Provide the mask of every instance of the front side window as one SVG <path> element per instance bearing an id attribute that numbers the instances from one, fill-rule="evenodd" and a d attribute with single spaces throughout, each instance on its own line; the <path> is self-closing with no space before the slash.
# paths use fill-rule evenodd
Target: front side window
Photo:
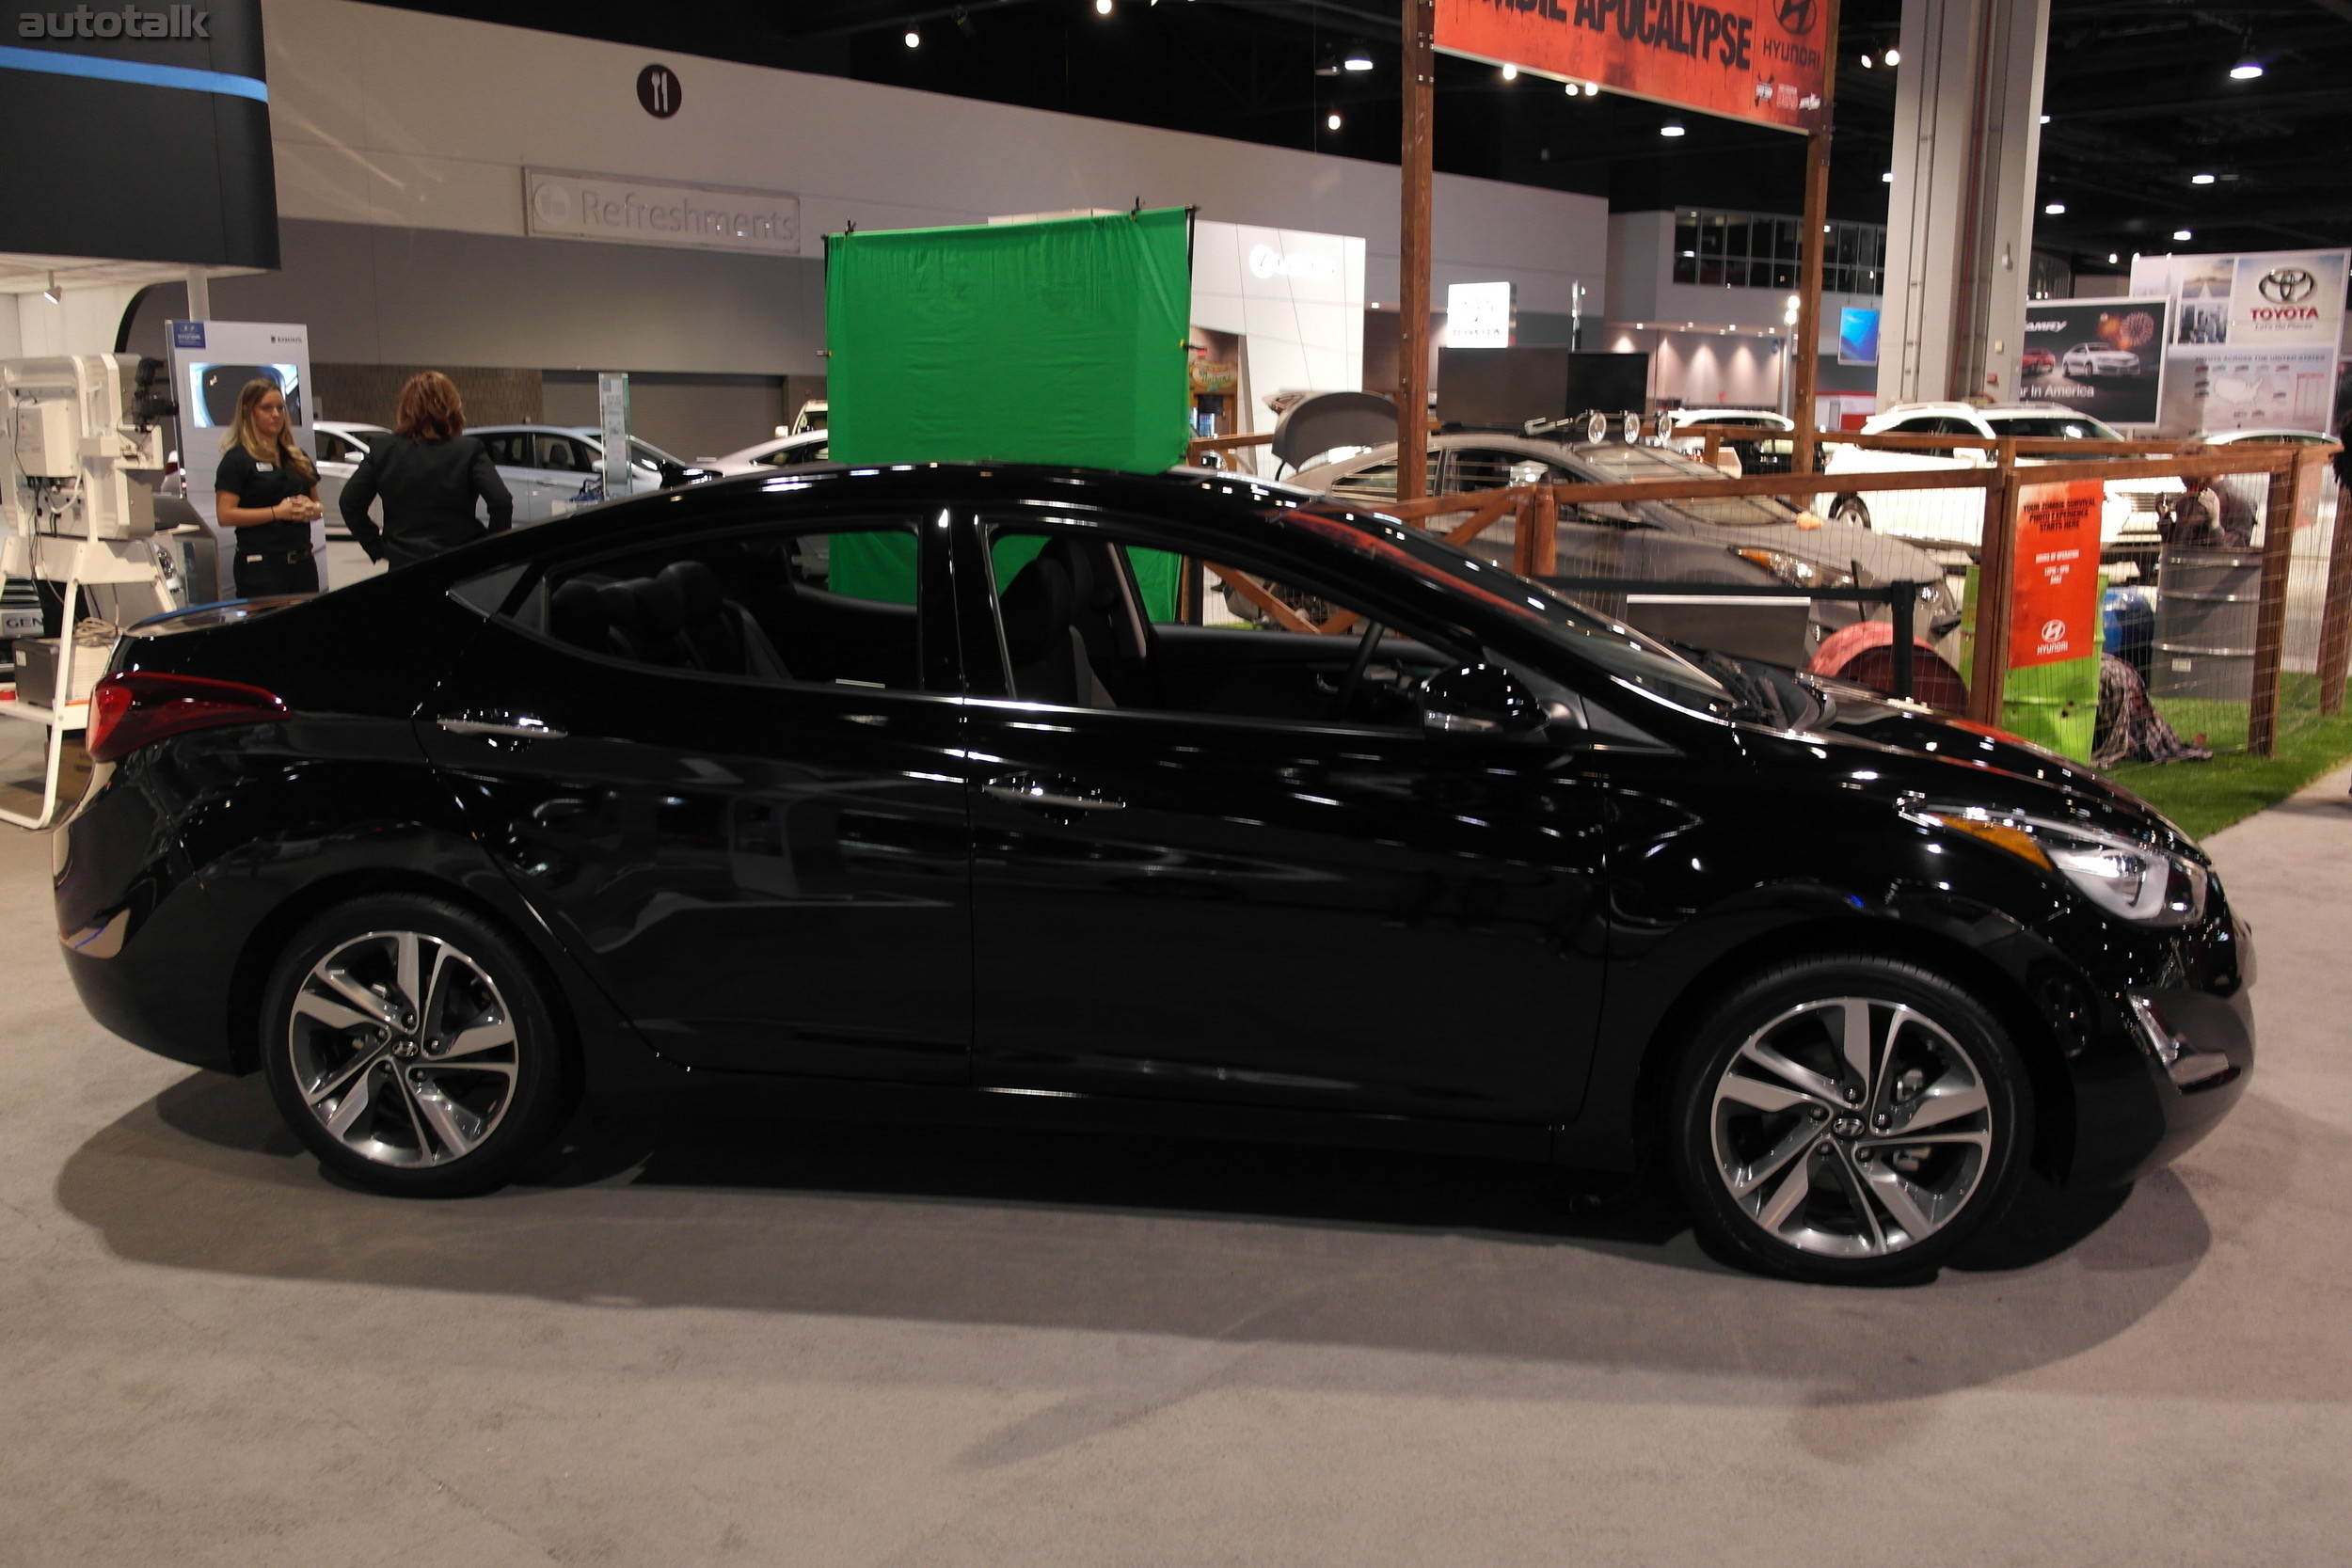
<path id="1" fill-rule="evenodd" d="M 660 546 L 550 567 L 516 615 L 527 628 L 585 653 L 635 665 L 674 672 L 771 681 L 915 689 L 921 687 L 915 527 L 911 521 L 761 528 L 665 542 Z"/>
<path id="2" fill-rule="evenodd" d="M 1460 494 L 1551 483 L 1553 474 L 1552 467 L 1540 459 L 1509 451 L 1463 448 L 1452 452 L 1443 486 L 1443 494 Z"/>
<path id="3" fill-rule="evenodd" d="M 2094 418 L 2084 416 L 2026 416 L 2002 419 L 1994 422 L 1995 435 L 2023 437 L 2044 437 L 2106 441 L 2124 439 L 2120 434 Z"/>
<path id="4" fill-rule="evenodd" d="M 552 436 L 542 435 L 535 438 L 536 467 L 556 471 L 584 473 L 594 472 L 597 453 L 583 441 L 576 437 L 562 435 Z"/>
<path id="5" fill-rule="evenodd" d="M 530 435 L 523 432 L 495 431 L 478 434 L 495 466 L 502 467 L 528 467 L 533 466 Z"/>

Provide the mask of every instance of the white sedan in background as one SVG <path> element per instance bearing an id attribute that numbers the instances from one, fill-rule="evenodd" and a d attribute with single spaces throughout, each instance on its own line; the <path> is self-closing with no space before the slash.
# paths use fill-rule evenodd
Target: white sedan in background
<path id="1" fill-rule="evenodd" d="M 2141 373 L 2142 360 L 2137 354 L 2118 348 L 2102 341 L 2090 341 L 2077 344 L 2066 350 L 2059 359 L 2060 370 L 2072 379 L 2102 376 L 2132 376 Z"/>
<path id="2" fill-rule="evenodd" d="M 1985 492 L 1979 490 L 1870 490 L 1863 481 L 1867 474 L 1989 467 L 1996 461 L 1990 449 L 1960 446 L 1894 451 L 1833 443 L 1822 471 L 1837 479 L 1840 489 L 1816 498 L 1816 510 L 1823 516 L 1915 540 L 1976 548 L 1980 541 Z M 1953 402 L 1898 405 L 1867 420 L 1861 434 L 1882 435 L 2045 437 L 2113 442 L 2126 438 L 2098 419 L 2032 404 L 1983 406 Z M 2107 481 L 2102 524 L 2103 547 L 2153 549 L 2157 542 L 2156 525 L 2163 497 L 2183 491 L 2178 478 Z M 2064 460 L 2054 455 L 2021 458 L 2021 467 Z"/>
<path id="3" fill-rule="evenodd" d="M 312 426 L 318 474 L 318 496 L 324 509 L 327 538 L 347 540 L 350 536 L 342 520 L 339 502 L 342 487 L 377 442 L 391 436 L 391 432 L 374 424 L 322 420 Z M 381 522 L 380 501 L 372 504 L 371 513 Z"/>
<path id="4" fill-rule="evenodd" d="M 821 424 L 814 428 L 770 439 L 719 457 L 703 460 L 703 466 L 729 478 L 804 463 L 827 460 L 829 433 Z"/>

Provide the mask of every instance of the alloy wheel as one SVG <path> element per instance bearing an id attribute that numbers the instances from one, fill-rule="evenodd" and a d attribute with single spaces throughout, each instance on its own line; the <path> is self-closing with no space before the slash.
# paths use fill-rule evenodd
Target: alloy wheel
<path id="1" fill-rule="evenodd" d="M 1829 1258 L 1880 1258 L 1911 1248 L 1941 1229 L 1964 1209 L 1984 1180 L 1994 1139 L 1994 1111 L 1982 1069 L 1951 1033 L 1914 1006 L 1885 999 L 1841 995 L 1792 1006 L 1756 1030 L 1731 1057 L 1712 1088 L 1711 1147 L 1715 1170 L 1738 1208 L 1774 1240 L 1806 1253 Z"/>
<path id="2" fill-rule="evenodd" d="M 326 1132 L 356 1154 L 379 1164 L 408 1168 L 438 1166 L 466 1157 L 492 1134 L 514 1101 L 519 1060 L 514 1015 L 483 965 L 443 939 L 413 931 L 377 931 L 343 941 L 314 964 L 294 992 L 287 1023 L 288 1058 L 301 1100 Z"/>

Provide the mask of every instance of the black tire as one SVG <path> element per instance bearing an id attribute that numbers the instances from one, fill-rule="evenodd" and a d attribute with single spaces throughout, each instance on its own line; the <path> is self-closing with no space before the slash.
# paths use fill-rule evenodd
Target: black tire
<path id="1" fill-rule="evenodd" d="M 262 1061 L 273 1097 L 291 1129 L 331 1172 L 358 1186 L 391 1196 L 455 1198 L 502 1186 L 555 1135 L 570 1109 L 576 1074 L 551 1004 L 551 983 L 531 955 L 502 930 L 460 905 L 416 894 L 366 896 L 330 909 L 309 923 L 287 946 L 268 985 L 260 1022 Z"/>
<path id="2" fill-rule="evenodd" d="M 1867 504 L 1856 496 L 1841 496 L 1834 502 L 1830 514 L 1830 521 L 1868 530 L 1874 526 Z"/>
<path id="3" fill-rule="evenodd" d="M 2034 1135 L 2028 1069 L 1993 1014 L 1947 979 L 1921 966 L 1852 954 L 1781 964 L 1742 982 L 1695 1032 L 1673 1088 L 1664 1145 L 1703 1245 L 1723 1259 L 1765 1275 L 1821 1283 L 1896 1284 L 1928 1276 L 2010 1208 L 2024 1180 Z M 1855 1016 L 1863 1019 L 1865 1073 L 1851 1067 Z"/>

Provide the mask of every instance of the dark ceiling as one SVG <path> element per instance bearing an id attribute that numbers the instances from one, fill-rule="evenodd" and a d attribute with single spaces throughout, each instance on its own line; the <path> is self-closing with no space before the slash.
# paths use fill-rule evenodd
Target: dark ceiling
<path id="1" fill-rule="evenodd" d="M 1391 0 L 1112 0 L 1106 15 L 1087 0 L 708 0 L 660 8 L 606 0 L 407 0 L 413 8 L 675 51 L 1391 163 L 1397 159 L 1398 5 Z M 2279 248 L 2352 239 L 2352 0 L 2202 5 L 2187 0 L 2053 0 L 2040 198 L 2066 211 L 2039 218 L 2038 245 L 2092 271 L 2131 251 L 2181 248 L 2173 230 L 2189 229 L 2193 249 Z M 1558 83 L 1440 56 L 1435 160 L 1439 170 L 1608 197 L 1613 211 L 1698 204 L 1791 214 L 1801 207 L 1802 142 L 1788 133 L 1677 112 L 1618 95 L 1570 98 Z M 1832 215 L 1882 222 L 1898 69 L 1880 58 L 1899 33 L 1900 0 L 1847 0 L 1841 27 Z M 1341 71 L 1338 57 L 1352 43 L 1368 49 L 1374 71 Z M 2259 80 L 2232 80 L 2230 67 L 2250 55 L 2265 68 Z M 1672 120 L 1688 133 L 1669 141 L 1658 130 Z"/>

